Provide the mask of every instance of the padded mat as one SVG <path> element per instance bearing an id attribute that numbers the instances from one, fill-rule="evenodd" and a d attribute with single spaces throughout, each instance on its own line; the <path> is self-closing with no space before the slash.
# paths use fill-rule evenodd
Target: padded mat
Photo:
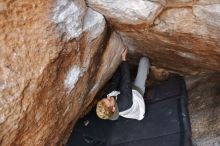
<path id="1" fill-rule="evenodd" d="M 181 95 L 182 89 L 181 90 L 182 86 L 182 82 L 184 82 L 180 76 L 175 76 L 171 77 L 169 80 L 163 81 L 163 83 L 162 84 L 154 85 L 151 90 L 152 90 L 152 94 L 149 101 L 152 102 L 156 102 L 164 99 L 171 98 L 176 96 Z"/>
<path id="2" fill-rule="evenodd" d="M 157 104 L 148 105 L 146 114 L 144 119 L 140 121 L 136 120 L 124 119 L 126 120 L 119 120 L 114 126 L 112 130 L 112 133 L 108 143 L 114 145 L 114 144 L 118 144 L 124 142 L 132 141 L 142 139 L 154 138 L 155 137 L 166 135 L 174 133 L 179 132 L 181 131 L 179 127 L 179 120 L 177 106 L 177 99 L 172 99 L 168 100 L 165 100 Z M 116 133 L 120 133 L 120 135 L 118 134 Z"/>
<path id="3" fill-rule="evenodd" d="M 167 135 L 159 137 L 152 138 L 150 139 L 146 139 L 134 141 L 129 142 L 116 145 L 113 146 L 192 146 L 188 143 L 191 142 L 187 139 L 183 140 L 186 142 L 182 143 L 182 135 L 185 133 L 175 133 L 173 134 Z"/>
<path id="4" fill-rule="evenodd" d="M 186 106 L 187 104 L 187 95 L 184 80 L 180 77 L 173 77 L 159 85 L 155 86 L 152 93 L 151 101 L 147 103 L 146 108 L 146 114 L 144 119 L 140 121 L 121 117 L 117 121 L 102 120 L 97 117 L 94 109 L 86 116 L 78 121 L 68 142 L 66 146 L 191 146 L 191 132 L 187 110 Z"/>

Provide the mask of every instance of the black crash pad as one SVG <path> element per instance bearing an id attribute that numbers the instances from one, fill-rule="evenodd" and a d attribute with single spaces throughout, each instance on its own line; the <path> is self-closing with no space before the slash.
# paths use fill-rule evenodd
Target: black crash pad
<path id="1" fill-rule="evenodd" d="M 183 79 L 178 76 L 174 76 L 158 85 L 154 86 L 152 89 L 152 95 L 146 103 L 146 114 L 144 119 L 140 121 L 136 120 L 128 119 L 121 117 L 116 121 L 102 120 L 97 117 L 94 109 L 86 116 L 78 121 L 68 142 L 65 146 L 191 146 L 191 132 L 189 119 L 188 114 L 186 107 L 187 103 L 187 96 L 186 92 L 185 83 Z"/>

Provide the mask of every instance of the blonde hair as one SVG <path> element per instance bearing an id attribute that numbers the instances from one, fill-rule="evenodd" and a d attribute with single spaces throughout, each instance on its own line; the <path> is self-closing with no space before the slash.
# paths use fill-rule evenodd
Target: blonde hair
<path id="1" fill-rule="evenodd" d="M 103 99 L 101 100 L 97 103 L 96 109 L 96 113 L 99 118 L 104 119 L 108 119 L 112 116 L 114 112 L 112 112 L 108 106 L 106 104 Z"/>

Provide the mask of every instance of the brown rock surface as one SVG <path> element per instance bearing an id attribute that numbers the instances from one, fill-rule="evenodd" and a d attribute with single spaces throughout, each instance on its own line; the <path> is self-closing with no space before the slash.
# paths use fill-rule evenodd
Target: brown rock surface
<path id="1" fill-rule="evenodd" d="M 96 94 L 110 78 L 120 62 L 120 54 L 126 44 L 129 48 L 130 62 L 136 62 L 140 56 L 149 56 L 153 64 L 173 72 L 188 74 L 197 74 L 215 72 L 220 72 L 220 32 L 219 28 L 220 24 L 220 0 L 153 0 L 149 1 L 143 0 L 106 1 L 102 0 L 87 0 L 88 8 L 84 0 L 37 0 L 33 1 L 29 0 L 0 1 L 0 145 L 4 146 L 13 145 L 34 145 L 38 146 L 49 145 L 58 145 L 64 142 L 78 118 L 84 113 Z M 217 98 L 219 94 L 208 95 L 204 92 L 200 92 L 205 87 L 189 88 L 190 94 L 190 109 L 195 143 L 202 145 L 208 137 L 219 139 L 219 106 Z M 108 28 L 104 18 L 100 13 L 105 16 L 114 30 Z M 205 88 L 214 87 L 210 83 Z M 197 104 L 202 101 L 208 104 Z M 207 131 L 207 123 L 211 124 Z M 189 77 L 188 81 L 195 81 Z M 209 112 L 208 116 L 202 112 Z M 212 143 L 218 141 L 212 139 Z M 205 83 L 201 81 L 196 83 Z"/>
<path id="2" fill-rule="evenodd" d="M 220 22 L 219 24 L 220 16 L 219 8 L 220 6 L 220 1 L 197 1 L 183 0 L 179 1 L 175 0 L 170 1 L 162 0 L 147 1 L 141 0 L 137 1 L 133 0 L 128 2 L 126 1 L 115 2 L 114 0 L 110 1 L 98 0 L 87 0 L 89 6 L 106 16 L 106 17 L 113 26 L 123 37 L 124 41 L 131 51 L 148 56 L 152 59 L 153 64 L 181 73 L 188 74 L 196 74 L 206 72 L 220 72 L 220 46 L 219 42 L 220 34 Z M 127 17 L 134 17 L 132 19 Z"/>
<path id="3" fill-rule="evenodd" d="M 50 1 L 38 0 L 34 1 L 26 0 L 17 0 L 15 1 L 5 1 L 1 2 L 0 17 L 0 97 L 0 145 L 4 146 L 13 145 L 37 145 L 41 146 L 46 145 L 58 145 L 67 136 L 68 128 L 72 127 L 80 115 L 80 111 L 85 109 L 84 100 L 91 101 L 96 91 L 104 84 L 114 71 L 118 64 L 109 60 L 113 59 L 119 63 L 120 55 L 120 39 L 114 32 L 111 37 L 106 49 L 104 44 L 108 37 L 104 17 L 100 14 L 86 7 L 84 2 L 80 0 L 70 1 L 71 0 L 57 1 Z M 110 67 L 112 71 L 107 71 L 105 67 Z M 104 68 L 98 68 L 99 63 Z"/>
<path id="4" fill-rule="evenodd" d="M 121 61 L 121 55 L 120 55 L 124 49 L 125 48 L 123 43 L 119 36 L 115 32 L 111 34 L 108 42 L 104 52 L 102 56 L 102 59 L 99 65 L 99 68 L 95 76 L 95 83 L 94 85 L 89 92 L 85 101 L 84 107 L 88 107 L 90 103 L 91 103 L 93 98 L 96 94 L 105 84 L 111 77 L 119 65 Z M 82 113 L 84 113 L 83 111 Z"/>

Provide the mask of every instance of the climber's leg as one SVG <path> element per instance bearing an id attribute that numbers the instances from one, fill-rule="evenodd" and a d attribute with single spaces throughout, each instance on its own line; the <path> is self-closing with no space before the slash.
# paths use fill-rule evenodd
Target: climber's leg
<path id="1" fill-rule="evenodd" d="M 139 64 L 136 78 L 134 82 L 134 85 L 138 87 L 142 90 L 143 94 L 145 91 L 145 82 L 147 78 L 147 76 L 149 72 L 149 59 L 145 57 L 142 57 L 139 62 Z"/>

